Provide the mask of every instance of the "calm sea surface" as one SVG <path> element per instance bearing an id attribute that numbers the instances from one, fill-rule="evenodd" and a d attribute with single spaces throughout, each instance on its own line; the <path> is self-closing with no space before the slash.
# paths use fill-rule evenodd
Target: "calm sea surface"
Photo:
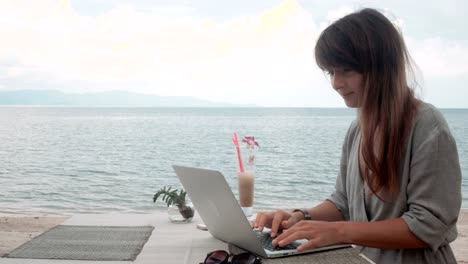
<path id="1" fill-rule="evenodd" d="M 160 188 L 166 185 L 180 186 L 170 165 L 177 164 L 217 169 L 223 172 L 237 196 L 237 180 L 235 176 L 237 165 L 235 149 L 231 140 L 233 132 L 237 131 L 239 136 L 254 135 L 261 146 L 257 155 L 257 170 L 255 204 L 256 208 L 297 207 L 314 205 L 326 198 L 332 192 L 339 165 L 342 143 L 349 124 L 355 118 L 356 112 L 350 109 L 231 108 L 84 108 L 50 107 L 0 107 L 0 212 L 37 212 L 60 213 L 123 212 L 144 213 L 164 204 L 153 204 L 152 195 Z M 444 109 L 443 112 L 457 142 L 463 177 L 463 207 L 468 207 L 468 109 Z"/>

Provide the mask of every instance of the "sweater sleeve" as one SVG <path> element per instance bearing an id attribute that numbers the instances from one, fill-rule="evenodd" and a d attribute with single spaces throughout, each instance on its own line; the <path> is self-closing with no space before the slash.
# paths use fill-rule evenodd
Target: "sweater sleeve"
<path id="1" fill-rule="evenodd" d="M 442 245 L 452 241 L 457 237 L 456 224 L 461 205 L 461 172 L 456 144 L 443 117 L 437 113 L 432 113 L 432 119 L 423 121 L 415 127 L 412 146 L 410 168 L 410 176 L 406 191 L 408 199 L 408 210 L 401 216 L 415 236 L 428 244 L 432 250 L 436 250 Z"/>

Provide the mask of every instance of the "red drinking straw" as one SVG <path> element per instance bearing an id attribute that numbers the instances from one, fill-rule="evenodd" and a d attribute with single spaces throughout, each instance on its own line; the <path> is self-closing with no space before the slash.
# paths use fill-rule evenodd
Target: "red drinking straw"
<path id="1" fill-rule="evenodd" d="M 236 148 L 239 164 L 239 168 L 241 173 L 244 172 L 244 166 L 242 160 L 239 144 L 238 140 L 238 136 L 236 132 L 235 131 L 232 139 Z"/>

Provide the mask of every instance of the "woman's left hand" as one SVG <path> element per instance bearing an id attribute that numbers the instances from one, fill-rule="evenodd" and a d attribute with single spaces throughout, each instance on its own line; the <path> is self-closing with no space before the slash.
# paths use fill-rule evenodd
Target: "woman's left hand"
<path id="1" fill-rule="evenodd" d="M 305 239 L 310 240 L 297 248 L 298 251 L 301 251 L 313 248 L 321 247 L 331 245 L 343 243 L 343 237 L 341 233 L 341 227 L 343 222 L 336 222 L 314 221 L 303 221 L 305 220 L 299 222 L 290 228 L 282 231 L 284 232 L 273 240 L 273 246 L 285 246 L 297 240 L 301 239 Z"/>

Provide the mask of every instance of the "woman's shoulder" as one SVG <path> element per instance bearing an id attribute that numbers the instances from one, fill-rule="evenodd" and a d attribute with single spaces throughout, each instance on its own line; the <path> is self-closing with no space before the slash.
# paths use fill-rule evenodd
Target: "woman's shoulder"
<path id="1" fill-rule="evenodd" d="M 415 129 L 428 131 L 429 130 L 449 130 L 447 122 L 441 111 L 431 104 L 425 102 L 421 102 L 418 107 L 415 119 Z"/>
<path id="2" fill-rule="evenodd" d="M 419 145 L 425 142 L 428 142 L 432 140 L 443 140 L 454 141 L 454 139 L 447 122 L 441 111 L 434 106 L 428 103 L 421 103 L 419 104 L 412 133 L 412 140 L 414 145 Z"/>

